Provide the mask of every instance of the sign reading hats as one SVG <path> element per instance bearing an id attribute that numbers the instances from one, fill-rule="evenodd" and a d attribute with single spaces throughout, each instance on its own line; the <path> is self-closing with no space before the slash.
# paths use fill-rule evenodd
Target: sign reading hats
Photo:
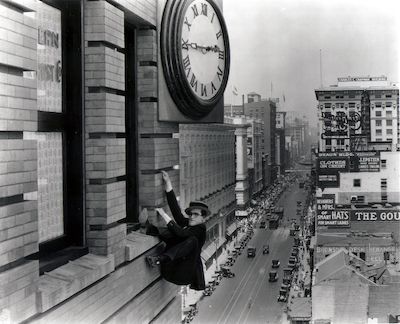
<path id="1" fill-rule="evenodd" d="M 189 207 L 185 209 L 185 213 L 189 215 L 191 214 L 192 210 L 196 209 L 201 210 L 203 218 L 211 215 L 211 211 L 209 209 L 207 205 L 201 202 L 193 201 L 195 202 L 190 202 Z"/>

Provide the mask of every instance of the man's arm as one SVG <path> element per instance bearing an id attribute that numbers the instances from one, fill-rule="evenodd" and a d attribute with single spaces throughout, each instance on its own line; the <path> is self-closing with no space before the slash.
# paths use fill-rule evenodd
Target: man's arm
<path id="1" fill-rule="evenodd" d="M 177 224 L 184 227 L 188 225 L 188 218 L 184 217 L 178 204 L 174 191 L 173 190 L 169 192 L 166 192 L 167 200 L 169 207 L 174 218 Z"/>
<path id="2" fill-rule="evenodd" d="M 206 235 L 205 234 L 206 230 L 205 226 L 199 226 L 183 228 L 177 224 L 173 221 L 170 221 L 167 225 L 168 229 L 175 235 L 182 238 L 186 238 L 192 236 L 197 237 L 195 238 L 199 239 Z"/>
<path id="3" fill-rule="evenodd" d="M 156 210 L 163 219 L 165 223 L 166 223 L 169 230 L 175 235 L 183 238 L 195 235 L 197 234 L 197 231 L 189 230 L 189 228 L 183 228 L 176 223 L 162 208 L 156 208 Z"/>
<path id="4" fill-rule="evenodd" d="M 168 204 L 172 214 L 176 222 L 181 226 L 187 226 L 188 224 L 188 218 L 184 217 L 182 213 L 179 205 L 177 201 L 176 196 L 173 190 L 171 181 L 167 172 L 163 171 L 160 172 L 162 172 L 162 176 L 165 184 L 165 188 L 167 199 Z"/>

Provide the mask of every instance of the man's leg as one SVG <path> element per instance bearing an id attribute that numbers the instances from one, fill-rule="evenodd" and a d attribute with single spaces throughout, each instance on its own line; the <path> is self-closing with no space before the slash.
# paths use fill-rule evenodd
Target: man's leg
<path id="1" fill-rule="evenodd" d="M 169 248 L 160 255 L 158 256 L 150 256 L 146 257 L 147 263 L 152 267 L 159 265 L 162 263 L 166 263 L 175 260 L 184 258 L 188 256 L 192 256 L 194 251 L 198 250 L 198 241 L 196 237 L 191 236 L 179 243 Z"/>

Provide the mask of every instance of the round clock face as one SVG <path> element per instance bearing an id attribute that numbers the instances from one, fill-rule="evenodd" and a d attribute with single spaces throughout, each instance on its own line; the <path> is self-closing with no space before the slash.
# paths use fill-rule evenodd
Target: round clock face
<path id="1" fill-rule="evenodd" d="M 217 5 L 212 0 L 173 1 L 169 0 L 167 4 L 163 16 L 161 36 L 161 56 L 168 87 L 171 95 L 181 112 L 194 119 L 198 119 L 204 117 L 212 110 L 222 97 L 226 86 L 229 72 L 229 42 L 225 24 L 221 13 Z"/>

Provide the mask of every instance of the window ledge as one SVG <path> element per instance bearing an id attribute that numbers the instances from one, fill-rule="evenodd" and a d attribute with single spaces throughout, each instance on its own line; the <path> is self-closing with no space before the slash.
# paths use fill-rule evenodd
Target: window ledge
<path id="1" fill-rule="evenodd" d="M 158 237 L 148 235 L 138 232 L 132 232 L 127 235 L 126 246 L 126 250 L 125 261 L 131 261 L 148 251 L 154 247 L 159 243 L 160 247 L 157 247 L 157 253 L 161 247 L 160 241 Z"/>
<path id="2" fill-rule="evenodd" d="M 115 269 L 114 259 L 113 255 L 107 256 L 99 256 L 91 254 L 88 254 L 84 256 L 68 263 L 52 271 L 46 273 L 39 278 L 38 300 L 39 310 L 42 313 L 62 302 L 110 273 Z"/>

